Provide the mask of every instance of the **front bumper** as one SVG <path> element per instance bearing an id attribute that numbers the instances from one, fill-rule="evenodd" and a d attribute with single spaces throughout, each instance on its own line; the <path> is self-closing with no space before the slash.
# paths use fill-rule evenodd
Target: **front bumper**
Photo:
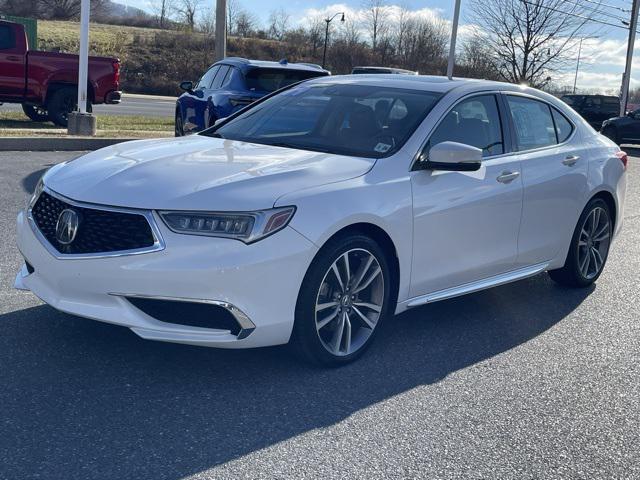
<path id="1" fill-rule="evenodd" d="M 129 328 L 142 338 L 188 344 L 229 348 L 246 348 L 287 343 L 292 330 L 298 292 L 307 268 L 316 252 L 314 244 L 289 227 L 252 245 L 229 239 L 174 234 L 156 217 L 156 222 L 165 245 L 163 250 L 143 254 L 88 258 L 56 258 L 44 245 L 45 240 L 37 236 L 25 213 L 21 211 L 17 220 L 18 248 L 33 269 L 32 273 L 24 266 L 16 277 L 15 288 L 31 291 L 49 305 L 64 312 Z M 256 328 L 243 328 L 244 334 L 234 335 L 230 331 L 186 326 L 157 320 L 132 305 L 125 296 L 158 298 L 211 303 L 223 306 L 238 315 L 244 315 Z"/>

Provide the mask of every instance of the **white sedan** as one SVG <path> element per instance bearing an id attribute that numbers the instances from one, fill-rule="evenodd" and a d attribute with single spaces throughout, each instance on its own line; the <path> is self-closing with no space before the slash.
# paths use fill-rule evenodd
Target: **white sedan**
<path id="1" fill-rule="evenodd" d="M 580 288 L 592 284 L 603 270 L 612 240 L 622 227 L 627 158 L 614 143 L 600 135 L 562 101 L 534 89 L 494 82 L 397 75 L 362 75 L 313 79 L 267 97 L 198 135 L 179 139 L 137 141 L 111 146 L 49 169 L 39 184 L 27 208 L 18 215 L 18 246 L 26 262 L 16 278 L 16 288 L 29 290 L 53 307 L 68 313 L 128 327 L 142 338 L 214 347 L 241 348 L 291 343 L 305 358 L 323 365 L 340 365 L 356 359 L 371 343 L 383 322 L 408 309 L 546 272 L 559 283 Z"/>

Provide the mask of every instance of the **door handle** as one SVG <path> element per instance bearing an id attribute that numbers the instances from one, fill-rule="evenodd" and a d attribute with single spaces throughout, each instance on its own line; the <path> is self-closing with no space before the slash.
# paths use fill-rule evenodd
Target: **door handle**
<path id="1" fill-rule="evenodd" d="M 21 57 L 17 56 L 9 55 L 11 56 L 7 56 L 6 59 L 8 61 L 16 62 L 21 60 Z"/>
<path id="2" fill-rule="evenodd" d="M 572 166 L 578 161 L 580 157 L 576 155 L 568 155 L 562 162 L 563 164 L 567 166 Z"/>
<path id="3" fill-rule="evenodd" d="M 497 181 L 501 183 L 505 183 L 505 184 L 509 183 L 518 177 L 519 177 L 520 173 L 519 172 L 503 171 L 501 175 L 497 177 Z"/>

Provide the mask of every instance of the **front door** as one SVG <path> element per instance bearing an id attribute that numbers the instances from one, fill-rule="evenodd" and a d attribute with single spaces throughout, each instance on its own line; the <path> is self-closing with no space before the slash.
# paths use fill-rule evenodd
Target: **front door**
<path id="1" fill-rule="evenodd" d="M 484 158 L 481 168 L 474 172 L 436 171 L 415 171 L 411 173 L 414 217 L 412 278 L 410 296 L 414 297 L 494 276 L 512 270 L 517 256 L 517 242 L 522 206 L 522 179 L 519 159 L 511 153 L 505 136 L 498 98 L 493 94 L 484 94 L 465 98 L 455 105 L 443 119 L 431 136 L 425 149 L 442 142 L 451 141 L 468 144 L 482 149 Z"/>

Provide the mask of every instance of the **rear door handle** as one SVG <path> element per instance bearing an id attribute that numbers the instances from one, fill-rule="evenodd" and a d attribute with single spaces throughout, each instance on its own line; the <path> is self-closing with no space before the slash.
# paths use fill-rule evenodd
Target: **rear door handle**
<path id="1" fill-rule="evenodd" d="M 580 157 L 576 155 L 568 155 L 562 162 L 563 164 L 567 166 L 572 166 L 578 161 Z"/>
<path id="2" fill-rule="evenodd" d="M 520 173 L 519 172 L 503 171 L 501 175 L 496 178 L 498 182 L 507 184 L 519 177 Z"/>

